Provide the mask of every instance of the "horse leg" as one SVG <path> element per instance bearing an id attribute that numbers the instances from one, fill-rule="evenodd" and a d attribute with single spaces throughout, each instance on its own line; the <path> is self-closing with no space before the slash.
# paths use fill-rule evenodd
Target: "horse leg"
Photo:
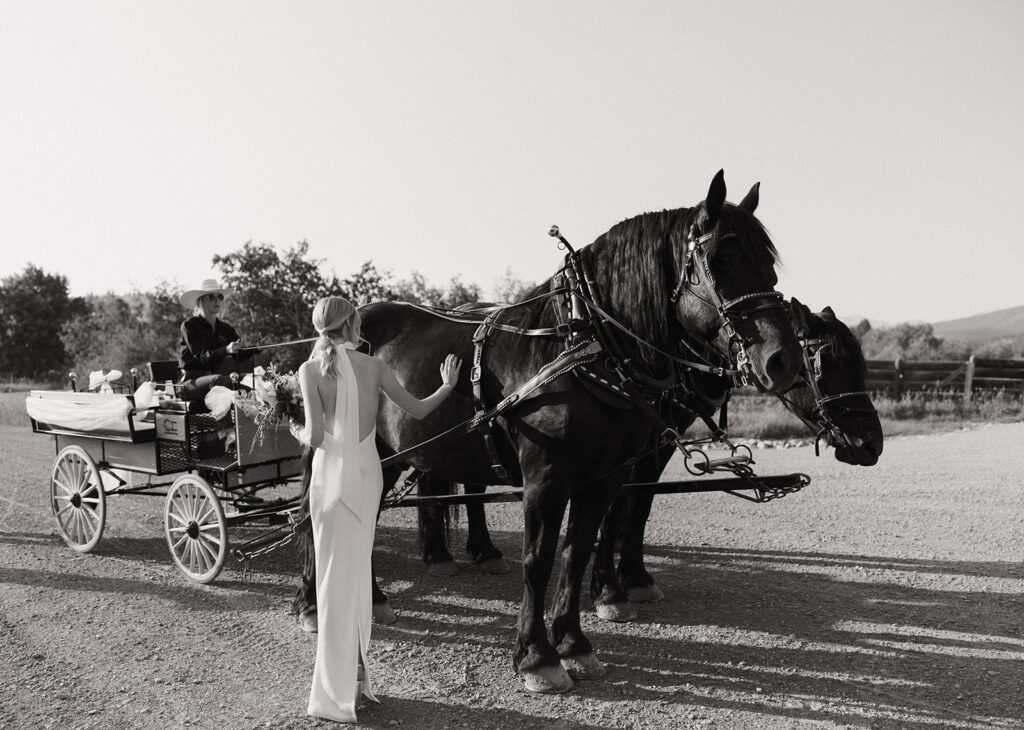
<path id="1" fill-rule="evenodd" d="M 466 549 L 476 564 L 483 572 L 491 574 L 505 574 L 511 570 L 502 553 L 492 542 L 486 522 L 484 506 L 482 502 L 469 502 L 466 506 L 468 533 Z M 487 485 L 477 485 L 465 484 L 465 494 L 483 494 Z"/>
<path id="2" fill-rule="evenodd" d="M 580 598 L 582 582 L 600 524 L 613 498 L 619 480 L 587 485 L 588 492 L 585 496 L 574 498 L 571 503 L 562 555 L 562 567 L 552 606 L 551 643 L 556 646 L 562 664 L 574 679 L 602 678 L 608 672 L 596 655 L 590 642 L 583 633 L 580 623 Z"/>
<path id="3" fill-rule="evenodd" d="M 575 687 L 573 680 L 561 664 L 559 655 L 548 640 L 544 619 L 544 605 L 546 588 L 552 572 L 562 518 L 567 502 L 567 494 L 555 484 L 549 483 L 531 488 L 527 485 L 523 500 L 524 529 L 523 562 L 524 592 L 518 620 L 517 648 L 513 657 L 513 668 L 521 677 L 526 690 L 543 693 L 564 693 Z"/>
<path id="4" fill-rule="evenodd" d="M 446 532 L 453 519 L 447 507 L 430 505 L 418 507 L 418 530 L 423 559 L 427 566 L 428 575 L 442 577 L 450 577 L 458 574 L 458 567 L 447 546 Z M 455 487 L 452 483 L 431 477 L 429 473 L 424 473 L 419 476 L 417 491 L 420 496 L 435 496 L 453 493 Z"/>
<path id="5" fill-rule="evenodd" d="M 637 603 L 647 603 L 661 601 L 664 597 L 664 593 L 644 566 L 644 556 L 643 552 L 645 529 L 652 507 L 654 495 L 649 492 L 634 492 L 628 496 L 625 509 L 626 519 L 623 527 L 622 546 L 616 582 L 627 592 L 630 601 Z M 635 468 L 635 479 L 639 482 L 657 482 L 674 452 L 674 446 L 667 446 L 639 462 Z"/>
<path id="6" fill-rule="evenodd" d="M 634 620 L 637 614 L 626 593 L 620 585 L 615 571 L 614 556 L 616 539 L 623 531 L 623 513 L 626 497 L 616 496 L 602 521 L 592 567 L 590 591 L 598 617 L 607 621 L 626 622 Z"/>
<path id="7" fill-rule="evenodd" d="M 627 500 L 626 515 L 623 543 L 617 574 L 617 582 L 626 592 L 630 601 L 641 603 L 657 602 L 664 598 L 664 593 L 647 570 L 644 564 L 643 548 L 646 523 L 649 517 L 654 497 L 650 492 L 630 495 Z"/>

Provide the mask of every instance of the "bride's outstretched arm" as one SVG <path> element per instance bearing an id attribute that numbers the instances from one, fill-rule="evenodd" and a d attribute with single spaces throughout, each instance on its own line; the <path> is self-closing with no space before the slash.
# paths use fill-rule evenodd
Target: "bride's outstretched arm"
<path id="1" fill-rule="evenodd" d="M 397 379 L 394 373 L 388 365 L 382 361 L 378 361 L 381 369 L 380 387 L 392 401 L 415 418 L 420 419 L 424 418 L 445 400 L 453 390 L 458 377 L 461 366 L 461 360 L 453 354 L 449 354 L 440 368 L 442 380 L 442 385 L 432 394 L 422 399 L 418 399 L 407 391 Z"/>
<path id="2" fill-rule="evenodd" d="M 295 435 L 298 440 L 312 447 L 316 448 L 321 447 L 324 435 L 323 426 L 323 410 L 315 380 L 315 363 L 308 361 L 299 366 L 298 377 L 303 399 L 305 423 L 304 427 Z"/>

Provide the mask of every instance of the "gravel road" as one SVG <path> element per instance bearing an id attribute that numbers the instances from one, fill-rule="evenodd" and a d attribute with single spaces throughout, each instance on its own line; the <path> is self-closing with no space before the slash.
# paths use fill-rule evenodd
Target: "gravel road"
<path id="1" fill-rule="evenodd" d="M 1020 462 L 1024 422 L 887 441 L 878 467 L 852 468 L 808 447 L 755 451 L 758 473 L 806 472 L 814 482 L 801 493 L 761 506 L 722 494 L 659 496 L 648 532 L 649 566 L 667 595 L 661 603 L 639 606 L 640 618 L 632 624 L 606 624 L 595 617 L 587 600 L 584 625 L 610 674 L 559 697 L 529 695 L 510 669 L 519 585 L 520 518 L 517 505 L 495 505 L 488 511 L 493 537 L 514 568 L 510 576 L 486 576 L 464 560 L 455 578 L 429 577 L 418 557 L 412 510 L 391 510 L 378 529 L 378 569 L 400 621 L 373 629 L 372 659 L 383 704 L 359 711 L 366 728 L 754 728 L 1024 728 L 1024 469 Z M 47 509 L 47 484 L 54 453 L 51 439 L 4 425 L 0 440 L 0 728 L 308 728 L 333 726 L 305 716 L 315 639 L 300 632 L 288 612 L 297 573 L 290 549 L 253 561 L 248 576 L 233 561 L 209 587 L 190 583 L 171 565 L 162 533 L 162 499 L 112 498 L 103 540 L 89 556 L 74 553 L 58 538 Z M 671 464 L 665 479 L 683 477 Z"/>

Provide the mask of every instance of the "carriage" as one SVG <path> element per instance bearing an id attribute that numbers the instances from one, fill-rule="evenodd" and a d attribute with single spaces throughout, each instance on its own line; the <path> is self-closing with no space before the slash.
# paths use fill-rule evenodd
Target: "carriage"
<path id="1" fill-rule="evenodd" d="M 34 432 L 54 437 L 55 453 L 50 482 L 50 505 L 59 533 L 70 548 L 83 554 L 95 549 L 104 532 L 108 496 L 140 494 L 164 497 L 163 529 L 173 562 L 187 578 L 205 584 L 217 578 L 229 553 L 228 527 L 265 520 L 280 529 L 295 522 L 300 496 L 267 498 L 260 492 L 300 477 L 303 447 L 284 426 L 260 426 L 237 405 L 233 405 L 234 448 L 228 448 L 229 439 L 219 438 L 216 419 L 197 402 L 167 398 L 148 408 L 136 407 L 134 396 L 122 385 L 105 392 L 32 390 L 26 401 Z M 157 363 L 149 364 L 152 375 Z"/>

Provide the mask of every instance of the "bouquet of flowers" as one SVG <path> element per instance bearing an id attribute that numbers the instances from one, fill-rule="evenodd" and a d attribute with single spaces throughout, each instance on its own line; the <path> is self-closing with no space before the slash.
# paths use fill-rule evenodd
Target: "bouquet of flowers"
<path id="1" fill-rule="evenodd" d="M 236 402 L 238 409 L 256 423 L 256 436 L 254 444 L 263 444 L 268 431 L 276 431 L 280 426 L 301 427 L 304 423 L 304 406 L 299 382 L 296 373 L 279 371 L 274 363 L 265 368 L 259 367 L 254 369 L 251 391 L 240 392 L 236 393 Z"/>

